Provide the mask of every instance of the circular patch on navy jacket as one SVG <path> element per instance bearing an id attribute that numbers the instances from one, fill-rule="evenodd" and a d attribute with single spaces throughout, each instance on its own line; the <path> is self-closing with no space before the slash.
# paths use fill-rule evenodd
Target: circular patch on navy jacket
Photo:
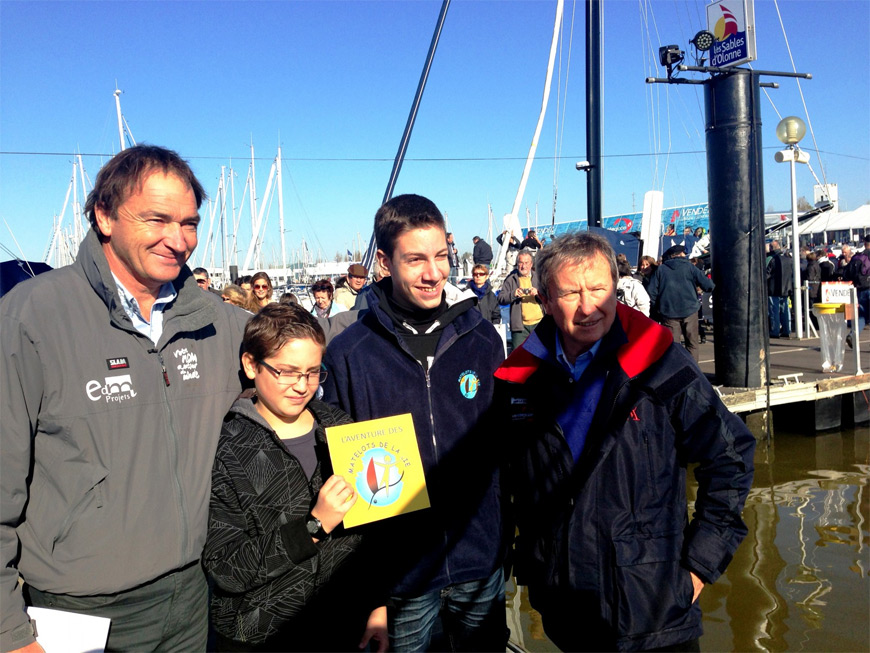
<path id="1" fill-rule="evenodd" d="M 469 399 L 473 399 L 476 395 L 479 388 L 480 382 L 479 378 L 475 372 L 470 370 L 467 370 L 461 374 L 458 380 L 460 391 L 465 398 Z"/>

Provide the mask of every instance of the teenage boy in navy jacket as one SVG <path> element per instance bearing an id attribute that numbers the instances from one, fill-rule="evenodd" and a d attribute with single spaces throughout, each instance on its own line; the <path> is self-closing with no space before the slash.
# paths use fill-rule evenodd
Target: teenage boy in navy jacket
<path id="1" fill-rule="evenodd" d="M 431 508 L 387 520 L 381 524 L 383 558 L 375 561 L 389 585 L 388 626 L 392 651 L 420 651 L 430 648 L 433 627 L 442 608 L 449 614 L 443 627 L 453 650 L 504 651 L 506 641 L 503 568 L 505 535 L 499 470 L 502 447 L 492 419 L 493 373 L 503 360 L 502 344 L 495 328 L 476 311 L 472 294 L 448 298 L 444 288 L 450 271 L 443 216 L 431 200 L 415 195 L 401 195 L 381 206 L 374 219 L 378 263 L 390 274 L 372 287 L 368 312 L 328 345 L 325 363 L 330 374 L 324 385 L 325 399 L 351 414 L 357 422 L 411 412 L 426 477 Z"/>

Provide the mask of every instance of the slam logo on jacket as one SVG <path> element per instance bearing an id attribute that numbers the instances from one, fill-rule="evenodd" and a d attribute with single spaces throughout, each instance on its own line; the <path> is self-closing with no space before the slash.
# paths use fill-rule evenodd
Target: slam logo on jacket
<path id="1" fill-rule="evenodd" d="M 86 392 L 90 400 L 95 402 L 103 400 L 107 403 L 119 403 L 138 396 L 132 385 L 132 380 L 130 374 L 120 374 L 122 375 L 106 376 L 103 381 L 93 380 L 86 383 Z"/>

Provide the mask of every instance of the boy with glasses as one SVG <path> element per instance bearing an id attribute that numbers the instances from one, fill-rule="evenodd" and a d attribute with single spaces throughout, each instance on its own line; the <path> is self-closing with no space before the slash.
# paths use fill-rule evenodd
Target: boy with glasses
<path id="1" fill-rule="evenodd" d="M 247 324 L 243 341 L 242 370 L 257 388 L 253 396 L 237 398 L 223 424 L 213 471 L 208 537 L 203 557 L 204 566 L 215 585 L 210 608 L 220 650 L 351 650 L 374 639 L 379 651 L 386 650 L 386 609 L 358 590 L 362 569 L 353 569 L 361 539 L 358 531 L 346 533 L 340 523 L 357 498 L 353 488 L 343 477 L 332 472 L 323 428 L 352 422 L 344 412 L 313 398 L 327 373 L 320 363 L 326 340 L 316 318 L 297 305 L 268 304 Z"/>

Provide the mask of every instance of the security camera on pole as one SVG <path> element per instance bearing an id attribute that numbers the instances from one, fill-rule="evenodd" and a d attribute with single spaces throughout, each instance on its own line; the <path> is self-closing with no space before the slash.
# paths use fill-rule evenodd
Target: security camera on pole
<path id="1" fill-rule="evenodd" d="M 808 164 L 810 157 L 809 153 L 801 150 L 797 145 L 806 133 L 805 123 L 797 116 L 789 116 L 781 120 L 777 125 L 776 132 L 777 138 L 788 147 L 774 155 L 777 163 L 790 162 L 791 182 L 792 240 L 792 255 L 796 259 L 793 267 L 795 327 L 795 331 L 798 339 L 803 338 L 803 325 L 802 294 L 800 290 L 800 267 L 797 260 L 799 249 L 798 214 L 796 186 L 796 163 Z"/>

